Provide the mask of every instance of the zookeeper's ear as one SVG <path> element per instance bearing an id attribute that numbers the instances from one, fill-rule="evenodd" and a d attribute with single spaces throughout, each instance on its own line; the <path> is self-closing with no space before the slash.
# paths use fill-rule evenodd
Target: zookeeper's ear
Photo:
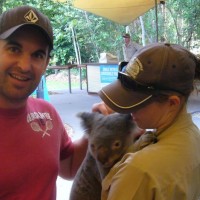
<path id="1" fill-rule="evenodd" d="M 172 95 L 174 96 L 170 96 L 169 99 L 170 105 L 180 105 L 181 101 L 180 97 L 176 95 Z"/>

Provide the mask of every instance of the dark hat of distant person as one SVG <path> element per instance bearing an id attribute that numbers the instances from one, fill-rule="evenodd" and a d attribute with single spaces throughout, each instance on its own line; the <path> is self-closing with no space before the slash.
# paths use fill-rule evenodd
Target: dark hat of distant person
<path id="1" fill-rule="evenodd" d="M 27 6 L 22 6 L 16 7 L 7 11 L 6 11 L 0 15 L 0 39 L 6 39 L 10 36 L 17 30 L 23 26 L 30 25 L 35 27 L 42 31 L 45 35 L 49 43 L 50 51 L 53 47 L 53 32 L 52 27 L 50 21 L 47 16 L 46 16 L 39 11 L 33 7 L 29 6 L 25 5 Z"/>
<path id="2" fill-rule="evenodd" d="M 168 92 L 173 92 L 184 95 L 186 96 L 190 94 L 193 89 L 193 83 L 195 76 L 195 69 L 198 62 L 196 56 L 183 47 L 179 45 L 175 44 L 161 43 L 155 43 L 144 47 L 139 50 L 130 61 L 127 66 L 125 72 L 118 72 L 118 79 L 112 83 L 104 87 L 99 91 L 99 95 L 104 102 L 112 109 L 117 112 L 124 113 L 129 113 L 133 111 L 138 106 L 144 103 L 150 99 L 156 94 L 160 94 Z"/>
<path id="3" fill-rule="evenodd" d="M 130 38 L 130 34 L 127 33 L 123 35 L 123 38 Z"/>

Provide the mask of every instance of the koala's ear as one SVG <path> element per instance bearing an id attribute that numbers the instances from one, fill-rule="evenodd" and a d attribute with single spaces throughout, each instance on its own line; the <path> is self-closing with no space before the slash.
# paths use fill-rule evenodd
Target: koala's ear
<path id="1" fill-rule="evenodd" d="M 84 128 L 87 134 L 90 134 L 91 130 L 92 130 L 93 122 L 94 117 L 95 113 L 83 112 L 81 112 L 77 114 L 77 117 L 81 118 L 82 121 L 81 122 L 82 127 Z"/>
<path id="2" fill-rule="evenodd" d="M 136 124 L 133 120 L 131 114 L 125 114 L 125 116 L 127 124 L 126 123 L 127 127 L 131 128 L 136 127 Z"/>
<path id="3" fill-rule="evenodd" d="M 132 122 L 133 120 L 131 114 L 123 114 L 124 118 L 125 121 L 126 119 L 126 122 Z"/>

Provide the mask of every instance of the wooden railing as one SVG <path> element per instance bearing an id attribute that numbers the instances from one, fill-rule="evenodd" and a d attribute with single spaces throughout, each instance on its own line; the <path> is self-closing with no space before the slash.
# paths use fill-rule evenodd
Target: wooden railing
<path id="1" fill-rule="evenodd" d="M 57 70 L 55 69 L 63 70 L 67 70 L 68 74 L 69 91 L 71 93 L 72 93 L 71 80 L 71 69 L 76 68 L 80 69 L 79 70 L 79 78 L 80 88 L 82 91 L 82 78 L 83 80 L 82 73 L 82 68 L 86 68 L 87 66 L 88 65 L 69 64 L 71 65 L 57 66 L 48 66 L 47 70 L 48 69 L 52 69 Z M 86 72 L 87 73 L 87 69 Z M 87 74 L 86 75 L 87 78 Z"/>

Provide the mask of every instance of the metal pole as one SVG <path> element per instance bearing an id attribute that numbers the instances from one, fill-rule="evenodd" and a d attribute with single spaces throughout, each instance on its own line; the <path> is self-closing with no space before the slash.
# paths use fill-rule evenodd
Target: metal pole
<path id="1" fill-rule="evenodd" d="M 156 22 L 156 42 L 158 42 L 158 17 L 157 4 L 157 0 L 155 0 L 155 8 Z"/>
<path id="2" fill-rule="evenodd" d="M 37 98 L 40 98 L 44 99 L 44 81 L 43 83 L 44 79 L 43 81 L 44 77 L 44 74 L 41 78 L 40 82 L 36 90 L 36 94 Z"/>

